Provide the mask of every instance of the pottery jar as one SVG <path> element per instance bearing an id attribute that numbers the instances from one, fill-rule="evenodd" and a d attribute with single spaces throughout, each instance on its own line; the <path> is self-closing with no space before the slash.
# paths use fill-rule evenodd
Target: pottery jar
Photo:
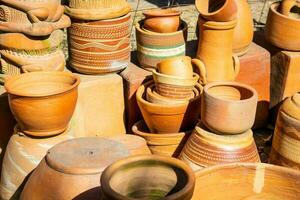
<path id="1" fill-rule="evenodd" d="M 97 199 L 100 195 L 100 181 L 101 174 L 106 167 L 112 163 L 122 158 L 129 156 L 129 152 L 127 148 L 118 142 L 112 140 L 96 137 L 89 137 L 87 138 L 77 138 L 60 143 L 51 148 L 47 153 L 47 154 L 30 176 L 21 195 L 20 200 L 39 200 L 47 198 L 47 199 L 51 200 L 90 199 Z"/>
<path id="2" fill-rule="evenodd" d="M 80 82 L 80 78 L 68 72 L 32 72 L 10 77 L 6 82 L 5 80 L 5 89 L 8 91 L 9 103 L 11 110 L 21 129 L 26 134 L 34 136 L 47 136 L 59 134 L 65 131 L 73 114 L 76 105 L 78 93 L 78 86 Z"/>
<path id="3" fill-rule="evenodd" d="M 136 30 L 137 52 L 137 58 L 140 65 L 143 68 L 150 71 L 153 69 L 156 69 L 157 64 L 163 60 L 169 58 L 180 56 L 184 56 L 186 52 L 187 29 L 188 29 L 187 23 L 181 20 L 179 29 L 175 32 L 169 33 L 160 33 L 148 31 L 142 28 L 144 24 L 144 20 L 140 20 L 135 26 Z"/>
<path id="4" fill-rule="evenodd" d="M 237 8 L 236 1 L 234 0 L 195 0 L 195 5 L 197 9 L 201 16 L 207 20 L 219 22 L 225 22 L 230 21 L 236 19 L 237 12 Z"/>
<path id="5" fill-rule="evenodd" d="M 190 200 L 193 193 L 195 181 L 195 176 L 192 170 L 184 163 L 174 158 L 161 156 L 149 155 L 147 156 L 136 156 L 125 158 L 114 163 L 105 169 L 101 177 L 101 183 L 104 199 L 113 200 L 147 199 L 178 200 Z"/>
<path id="6" fill-rule="evenodd" d="M 129 65 L 130 59 L 130 13 L 118 18 L 104 20 L 90 21 L 78 20 L 72 19 L 72 24 L 68 31 L 69 40 L 70 66 L 80 73 L 89 74 L 101 74 L 121 71 Z"/>
<path id="7" fill-rule="evenodd" d="M 284 15 L 289 17 L 293 17 L 293 13 L 291 11 L 293 7 L 298 7 L 298 8 L 300 7 L 300 3 L 296 0 L 284 0 L 281 2 L 280 9 L 280 13 Z"/>
<path id="8" fill-rule="evenodd" d="M 210 167 L 196 172 L 196 181 L 194 193 L 192 200 L 198 200 L 202 199 L 209 200 L 223 199 L 238 200 L 283 200 L 292 200 L 299 199 L 300 193 L 300 173 L 299 171 L 273 165 L 260 163 L 236 163 L 232 164 L 227 164 Z"/>
<path id="9" fill-rule="evenodd" d="M 247 85 L 235 82 L 215 82 L 213 83 L 207 84 L 204 88 L 201 106 L 201 120 L 206 127 L 212 131 L 216 133 L 223 134 L 239 134 L 248 130 L 253 126 L 255 118 L 257 105 L 257 94 L 256 90 L 251 87 Z"/>

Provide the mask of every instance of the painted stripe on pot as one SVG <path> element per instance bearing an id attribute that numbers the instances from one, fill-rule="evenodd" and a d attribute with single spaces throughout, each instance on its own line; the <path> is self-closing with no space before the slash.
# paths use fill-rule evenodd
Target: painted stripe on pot
<path id="1" fill-rule="evenodd" d="M 153 49 L 145 47 L 142 46 L 138 44 L 137 47 L 138 52 L 145 55 L 145 56 L 149 57 L 160 58 L 165 57 L 169 57 L 181 55 L 185 54 L 186 49 L 184 45 L 174 48 L 164 49 Z"/>
<path id="2" fill-rule="evenodd" d="M 96 41 L 85 43 L 87 44 L 82 44 L 75 42 L 71 37 L 70 42 L 71 46 L 77 49 L 95 48 L 103 49 L 109 51 L 114 51 L 118 50 L 120 46 L 127 43 L 127 44 L 129 43 L 129 39 L 128 38 L 124 38 L 121 40 L 115 45 L 106 45 Z"/>

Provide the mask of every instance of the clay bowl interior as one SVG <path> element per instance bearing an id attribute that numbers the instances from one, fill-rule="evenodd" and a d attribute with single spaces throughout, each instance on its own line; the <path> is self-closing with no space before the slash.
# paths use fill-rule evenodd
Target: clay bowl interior
<path id="1" fill-rule="evenodd" d="M 174 16 L 178 16 L 182 13 L 178 10 L 174 9 L 153 9 L 149 10 L 143 11 L 143 14 L 147 17 L 165 17 Z"/>
<path id="2" fill-rule="evenodd" d="M 197 9 L 203 14 L 208 15 L 212 15 L 216 13 L 219 10 L 223 8 L 224 8 L 225 4 L 226 4 L 226 0 L 204 0 L 209 2 L 208 3 L 204 3 L 204 2 L 200 0 L 196 0 L 195 4 L 196 4 Z"/>
<path id="3" fill-rule="evenodd" d="M 221 100 L 235 101 L 244 100 L 251 98 L 253 96 L 253 92 L 243 87 L 241 87 L 234 85 L 219 85 L 211 87 L 207 90 L 209 94 Z"/>

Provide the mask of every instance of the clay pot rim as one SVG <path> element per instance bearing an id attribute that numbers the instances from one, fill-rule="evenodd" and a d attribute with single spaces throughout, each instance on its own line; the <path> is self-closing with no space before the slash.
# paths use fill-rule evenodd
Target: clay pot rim
<path id="1" fill-rule="evenodd" d="M 55 96 L 56 95 L 62 94 L 71 90 L 75 88 L 80 84 L 80 80 L 79 76 L 69 72 L 47 71 L 39 71 L 41 72 L 36 72 L 24 73 L 16 76 L 12 76 L 8 78 L 5 82 L 4 86 L 6 90 L 9 94 L 19 96 L 32 98 L 41 97 Z M 15 81 L 19 80 L 20 78 L 24 77 L 37 76 L 35 75 L 48 76 L 62 76 L 69 77 L 73 78 L 74 82 L 73 84 L 69 86 L 59 90 L 45 94 L 36 94 L 26 93 L 18 91 L 15 91 L 14 88 L 12 88 L 10 84 L 11 84 Z"/>
<path id="2" fill-rule="evenodd" d="M 174 8 L 153 8 L 155 9 L 150 9 L 143 11 L 143 15 L 145 15 L 145 17 L 163 17 L 176 16 L 181 15 L 182 12 L 181 11 Z"/>
<path id="3" fill-rule="evenodd" d="M 208 84 L 204 86 L 203 93 L 204 95 L 209 96 L 209 97 L 214 99 L 219 100 L 230 103 L 243 103 L 251 101 L 254 99 L 257 99 L 257 93 L 255 89 L 250 86 L 247 85 L 239 82 L 229 81 L 216 81 L 218 82 L 214 82 L 208 83 Z M 221 98 L 212 94 L 208 91 L 209 89 L 214 87 L 218 87 L 219 86 L 234 86 L 241 87 L 248 90 L 248 91 L 252 92 L 252 96 L 250 98 L 239 100 L 233 100 Z"/>
<path id="4" fill-rule="evenodd" d="M 277 12 L 279 11 L 277 10 L 280 5 L 280 2 L 282 1 L 276 1 L 278 2 L 273 2 L 270 6 L 270 12 L 274 13 L 273 14 L 283 18 L 287 20 L 292 21 L 299 23 L 300 23 L 300 19 L 289 17 L 280 13 L 281 12 Z"/>
<path id="5" fill-rule="evenodd" d="M 202 24 L 202 26 L 209 28 L 211 28 L 219 30 L 230 29 L 234 28 L 237 24 L 238 20 L 236 19 L 226 22 L 222 22 L 210 21 L 205 20 L 203 17 L 199 16 L 199 18 L 203 18 L 202 19 L 205 23 Z"/>
<path id="6" fill-rule="evenodd" d="M 228 5 L 228 1 L 226 0 L 225 1 L 225 2 L 222 7 L 217 10 L 213 12 L 202 12 L 200 8 L 199 10 L 199 4 L 201 4 L 201 1 L 200 0 L 196 0 L 195 2 L 195 6 L 197 10 L 200 14 L 200 15 L 209 16 L 207 17 L 214 15 L 219 12 L 220 12 Z"/>
<path id="7" fill-rule="evenodd" d="M 116 192 L 110 185 L 109 181 L 105 181 L 107 180 L 111 180 L 109 178 L 113 176 L 117 171 L 124 168 L 124 166 L 135 163 L 142 163 L 145 161 L 150 161 L 158 163 L 159 162 L 163 164 L 164 165 L 181 169 L 186 175 L 187 179 L 187 184 L 179 191 L 175 193 L 163 198 L 166 200 L 174 199 L 178 199 L 178 197 L 183 195 L 193 190 L 195 183 L 196 178 L 194 173 L 190 167 L 182 161 L 179 160 L 175 158 L 165 156 L 151 155 L 141 155 L 137 156 L 131 156 L 120 160 L 112 164 L 105 169 L 102 174 L 100 180 L 101 185 L 102 189 L 111 195 L 114 199 L 130 200 L 134 200 L 132 198 L 126 197 Z"/>
<path id="8" fill-rule="evenodd" d="M 188 79 L 189 78 L 180 77 L 169 75 L 163 74 L 156 71 L 156 69 L 153 69 L 152 71 L 153 77 L 155 82 L 158 82 L 168 84 L 172 84 L 182 86 L 193 86 L 197 83 L 199 79 L 199 75 L 198 74 L 194 72 L 193 75 L 193 77 Z M 164 80 L 167 79 L 167 81 Z M 192 85 L 191 83 L 192 81 Z"/>
<path id="9" fill-rule="evenodd" d="M 284 117 L 291 121 L 292 124 L 299 124 L 300 126 L 300 120 L 297 119 L 290 115 L 285 111 L 281 108 L 279 111 L 279 113 L 280 111 L 283 116 L 284 114 Z"/>

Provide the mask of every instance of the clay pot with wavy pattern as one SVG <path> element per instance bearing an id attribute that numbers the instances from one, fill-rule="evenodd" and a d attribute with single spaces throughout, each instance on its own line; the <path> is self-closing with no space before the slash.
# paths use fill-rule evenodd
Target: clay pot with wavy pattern
<path id="1" fill-rule="evenodd" d="M 147 70 L 152 71 L 152 69 L 156 69 L 158 63 L 167 58 L 170 58 L 178 56 L 184 56 L 186 52 L 187 29 L 188 29 L 186 22 L 182 21 L 180 22 L 180 26 L 178 31 L 171 33 L 159 33 L 148 31 L 142 28 L 144 24 L 144 20 L 140 20 L 136 25 L 137 54 L 137 57 L 141 67 Z"/>
<path id="2" fill-rule="evenodd" d="M 72 19 L 72 25 L 68 30 L 69 42 L 70 66 L 80 73 L 89 74 L 99 74 L 117 72 L 124 69 L 129 65 L 130 59 L 130 13 L 118 18 L 94 21 L 85 21 Z"/>
<path id="3" fill-rule="evenodd" d="M 235 82 L 216 82 L 208 84 L 204 87 L 201 108 L 201 120 L 206 127 L 216 133 L 223 134 L 238 134 L 244 132 L 248 130 L 253 126 L 255 119 L 257 103 L 257 99 L 258 99 L 256 90 L 251 87 L 247 85 Z"/>
<path id="4" fill-rule="evenodd" d="M 299 198 L 300 194 L 300 173 L 299 171 L 273 165 L 260 163 L 235 163 L 233 164 L 219 165 L 200 170 L 196 172 L 196 181 L 194 193 L 192 200 L 197 200 L 201 199 L 210 200 L 222 199 L 239 200 L 283 200 L 281 199 L 290 200 L 294 200 Z"/>
<path id="5" fill-rule="evenodd" d="M 195 181 L 195 176 L 192 170 L 183 162 L 174 158 L 154 155 L 149 156 L 139 156 L 129 157 L 118 161 L 106 168 L 101 177 L 101 184 L 104 196 L 103 199 L 110 200 L 148 199 L 190 200 L 193 193 Z"/>
<path id="6" fill-rule="evenodd" d="M 187 163 L 194 163 L 189 165 L 195 170 L 196 170 L 210 166 L 215 165 L 226 163 L 245 162 L 243 163 L 254 162 L 260 162 L 259 156 L 254 140 L 252 131 L 250 129 L 245 132 L 238 135 L 218 135 L 214 133 L 209 131 L 202 123 L 199 123 L 186 143 L 180 155 L 180 159 L 188 161 Z"/>
<path id="7" fill-rule="evenodd" d="M 67 72 L 32 72 L 10 77 L 10 78 L 5 81 L 5 89 L 7 90 L 9 99 L 9 104 L 12 112 L 20 127 L 23 132 L 29 135 L 42 137 L 45 136 L 56 135 L 65 131 L 73 114 L 76 105 L 78 93 L 78 86 L 80 82 L 79 77 Z"/>

